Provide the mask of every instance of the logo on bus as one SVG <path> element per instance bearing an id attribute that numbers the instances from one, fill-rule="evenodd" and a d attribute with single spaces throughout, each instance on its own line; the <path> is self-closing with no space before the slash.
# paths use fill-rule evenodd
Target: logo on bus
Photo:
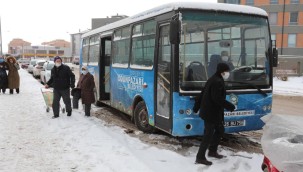
<path id="1" fill-rule="evenodd" d="M 230 102 L 235 105 L 239 104 L 238 103 L 238 99 L 237 95 L 233 94 L 231 94 L 230 97 Z"/>
<path id="2" fill-rule="evenodd" d="M 143 92 L 143 85 L 144 81 L 143 77 L 132 76 L 126 75 L 118 74 L 118 82 L 122 83 L 124 89 L 127 90 L 131 90 L 139 92 Z"/>

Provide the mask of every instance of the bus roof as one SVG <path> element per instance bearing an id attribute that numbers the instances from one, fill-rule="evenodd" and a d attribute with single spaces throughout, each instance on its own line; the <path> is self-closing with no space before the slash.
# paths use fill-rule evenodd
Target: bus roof
<path id="1" fill-rule="evenodd" d="M 88 32 L 82 35 L 82 38 L 99 33 L 110 30 L 114 28 L 119 27 L 136 22 L 142 20 L 162 14 L 175 10 L 182 9 L 194 9 L 203 10 L 216 11 L 231 12 L 249 14 L 264 16 L 268 17 L 268 14 L 262 9 L 254 7 L 242 5 L 238 5 L 222 3 L 211 3 L 189 2 L 176 2 L 174 3 L 170 3 L 160 6 L 154 8 L 140 13 L 135 15 L 104 26 L 98 28 Z"/>

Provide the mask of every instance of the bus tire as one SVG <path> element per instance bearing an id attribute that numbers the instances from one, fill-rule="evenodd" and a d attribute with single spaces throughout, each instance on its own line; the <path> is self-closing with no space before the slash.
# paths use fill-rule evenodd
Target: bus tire
<path id="1" fill-rule="evenodd" d="M 134 120 L 135 124 L 139 130 L 140 130 L 146 133 L 153 133 L 155 130 L 153 126 L 149 125 L 148 119 L 148 115 L 146 106 L 144 102 L 145 101 L 140 101 L 136 106 L 134 112 Z"/>

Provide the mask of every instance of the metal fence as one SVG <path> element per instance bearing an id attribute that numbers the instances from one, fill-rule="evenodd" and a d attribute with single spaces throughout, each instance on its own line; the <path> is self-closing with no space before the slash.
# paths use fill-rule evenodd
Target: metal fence
<path id="1" fill-rule="evenodd" d="M 278 77 L 289 76 L 302 76 L 303 72 L 303 56 L 279 56 L 279 60 L 278 67 L 274 68 L 273 74 Z"/>

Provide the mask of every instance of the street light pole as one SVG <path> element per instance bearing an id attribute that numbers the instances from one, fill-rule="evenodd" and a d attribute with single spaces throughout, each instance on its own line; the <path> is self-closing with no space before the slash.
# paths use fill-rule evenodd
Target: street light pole
<path id="1" fill-rule="evenodd" d="M 1 16 L 0 18 L 0 56 L 4 55 L 3 54 L 2 47 L 2 37 L 1 24 Z"/>

